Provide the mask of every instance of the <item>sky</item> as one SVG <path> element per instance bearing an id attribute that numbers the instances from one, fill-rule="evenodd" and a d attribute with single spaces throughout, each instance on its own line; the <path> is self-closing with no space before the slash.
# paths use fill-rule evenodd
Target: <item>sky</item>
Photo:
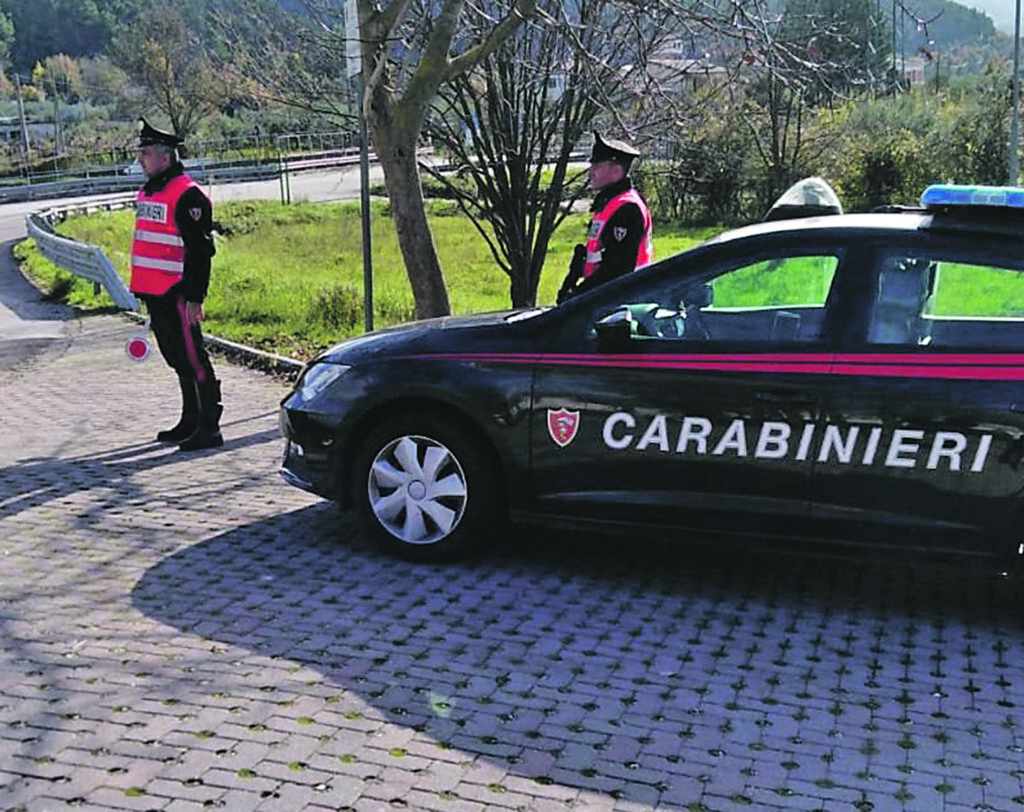
<path id="1" fill-rule="evenodd" d="M 1012 35 L 1014 31 L 1016 6 L 1016 0 L 957 0 L 961 5 L 981 11 L 988 15 L 993 21 L 997 28 Z"/>

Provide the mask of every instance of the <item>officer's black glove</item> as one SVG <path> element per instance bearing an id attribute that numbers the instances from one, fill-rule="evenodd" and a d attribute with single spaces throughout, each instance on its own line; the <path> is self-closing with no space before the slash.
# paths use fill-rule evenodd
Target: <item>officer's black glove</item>
<path id="1" fill-rule="evenodd" d="M 582 276 L 584 271 L 586 260 L 586 250 L 585 246 L 581 244 L 577 244 L 574 249 L 574 253 L 569 267 L 569 271 L 559 291 L 555 303 L 560 304 L 572 297 L 575 291 L 576 284 Z"/>
<path id="2" fill-rule="evenodd" d="M 574 248 L 574 253 L 570 265 L 570 274 L 575 278 L 582 276 L 585 267 L 586 259 L 586 250 L 585 246 L 581 244 L 577 244 Z"/>

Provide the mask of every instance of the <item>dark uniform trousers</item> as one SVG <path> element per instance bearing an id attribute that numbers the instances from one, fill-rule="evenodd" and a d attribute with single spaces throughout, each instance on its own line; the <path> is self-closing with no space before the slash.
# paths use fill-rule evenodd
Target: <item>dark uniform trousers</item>
<path id="1" fill-rule="evenodd" d="M 201 326 L 197 324 L 188 325 L 185 298 L 173 288 L 161 296 L 141 295 L 150 317 L 150 324 L 162 356 L 180 378 L 189 379 L 199 385 L 214 378 L 214 372 L 208 355 L 203 345 Z"/>
<path id="2" fill-rule="evenodd" d="M 188 324 L 186 302 L 177 285 L 162 296 L 140 294 L 149 315 L 150 325 L 162 356 L 177 375 L 182 396 L 182 418 L 176 426 L 158 434 L 157 440 L 183 443 L 182 448 L 200 448 L 222 444 L 218 424 L 222 409 L 220 402 L 220 384 L 215 376 L 210 359 L 204 347 L 200 323 Z"/>

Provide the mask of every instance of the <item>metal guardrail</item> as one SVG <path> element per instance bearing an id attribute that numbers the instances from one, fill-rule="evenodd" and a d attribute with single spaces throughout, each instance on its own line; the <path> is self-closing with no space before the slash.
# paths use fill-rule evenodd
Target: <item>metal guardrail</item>
<path id="1" fill-rule="evenodd" d="M 98 210 L 110 210 L 133 205 L 134 195 L 118 200 L 49 209 L 31 214 L 26 218 L 26 231 L 35 240 L 42 255 L 60 267 L 92 282 L 97 290 L 101 286 L 107 291 L 119 309 L 139 312 L 139 303 L 126 286 L 100 247 L 57 236 L 54 226 L 72 213 L 85 213 Z M 280 177 L 287 186 L 289 173 L 353 164 L 359 160 L 358 150 L 327 150 L 322 153 L 281 159 L 279 163 L 268 165 L 253 164 L 215 165 L 198 160 L 187 166 L 188 174 L 201 184 L 266 180 Z M 139 173 L 127 175 L 89 178 L 4 189 L 0 189 L 0 204 L 20 200 L 96 195 L 122 191 L 137 190 L 143 179 Z"/>
<path id="2" fill-rule="evenodd" d="M 54 263 L 105 288 L 120 309 L 128 311 L 128 317 L 140 323 L 145 323 L 137 300 L 128 290 L 101 248 L 59 236 L 54 233 L 54 224 L 64 219 L 71 213 L 85 213 L 98 210 L 112 210 L 133 205 L 134 201 L 132 197 L 100 203 L 50 209 L 28 215 L 26 223 L 29 235 L 35 239 L 41 253 Z M 259 350 L 207 334 L 203 337 L 205 343 L 230 356 L 239 358 L 248 366 L 294 377 L 304 366 L 303 361 Z"/>
<path id="3" fill-rule="evenodd" d="M 126 286 L 101 248 L 56 235 L 54 226 L 73 212 L 82 213 L 102 209 L 108 210 L 133 205 L 133 195 L 122 200 L 50 209 L 30 214 L 26 219 L 26 232 L 33 238 L 44 257 L 65 270 L 93 282 L 96 289 L 103 286 L 119 309 L 139 312 L 139 303 Z M 202 184 L 264 180 L 287 176 L 289 172 L 324 168 L 334 165 L 345 165 L 353 162 L 352 152 L 340 150 L 296 159 L 286 159 L 275 165 L 207 165 L 200 160 L 187 167 L 190 176 Z M 0 204 L 13 201 L 107 194 L 122 191 L 136 191 L 143 180 L 141 174 L 133 173 L 0 189 Z"/>
<path id="4" fill-rule="evenodd" d="M 188 174 L 201 184 L 211 186 L 220 183 L 273 180 L 279 178 L 286 179 L 290 173 L 350 165 L 359 161 L 359 150 L 338 149 L 292 156 L 282 156 L 270 161 L 215 161 L 207 158 L 187 159 L 185 163 Z M 140 169 L 130 166 L 103 174 L 95 172 L 60 180 L 0 186 L 0 204 L 78 196 L 98 195 L 137 190 L 144 180 Z"/>
<path id="5" fill-rule="evenodd" d="M 35 241 L 40 252 L 49 260 L 60 267 L 92 282 L 96 288 L 102 286 L 109 294 L 118 308 L 138 313 L 139 303 L 129 290 L 100 247 L 59 236 L 54 232 L 54 224 L 63 220 L 72 209 L 49 209 L 31 214 L 26 219 L 26 231 Z M 76 209 L 85 211 L 101 208 L 119 208 L 132 203 L 131 199 L 120 201 L 111 201 L 100 206 L 82 207 Z"/>

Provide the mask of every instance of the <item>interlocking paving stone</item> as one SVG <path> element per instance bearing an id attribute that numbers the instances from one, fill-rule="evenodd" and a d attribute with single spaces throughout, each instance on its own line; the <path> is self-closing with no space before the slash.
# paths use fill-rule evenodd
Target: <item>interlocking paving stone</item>
<path id="1" fill-rule="evenodd" d="M 334 507 L 286 486 L 276 472 L 281 450 L 275 412 L 286 383 L 219 359 L 225 394 L 225 448 L 186 456 L 147 441 L 176 409 L 172 374 L 156 362 L 129 364 L 122 344 L 137 329 L 113 315 L 79 319 L 61 340 L 0 375 L 0 627 L 0 810 L 112 809 L 599 810 L 1024 810 L 1024 649 L 1018 584 L 957 561 L 920 561 L 908 556 L 806 555 L 760 549 L 758 540 L 687 548 L 515 528 L 484 557 L 445 566 L 415 565 L 377 553 Z"/>

